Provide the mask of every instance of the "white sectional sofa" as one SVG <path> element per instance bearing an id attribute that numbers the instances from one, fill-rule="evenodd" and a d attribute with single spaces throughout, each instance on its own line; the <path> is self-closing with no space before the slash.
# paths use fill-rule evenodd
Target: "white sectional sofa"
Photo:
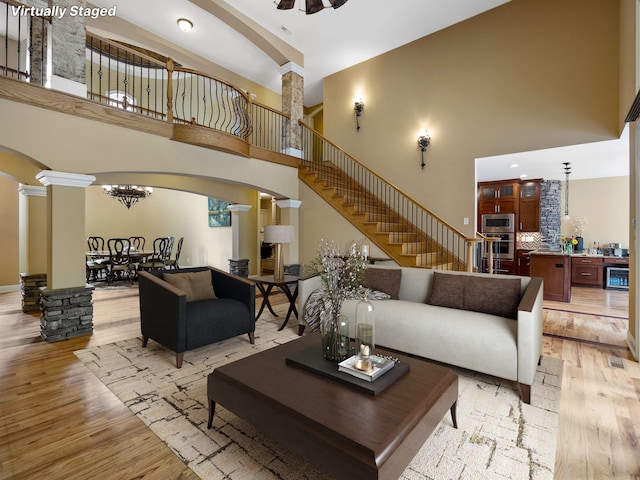
<path id="1" fill-rule="evenodd" d="M 368 267 L 367 279 L 381 278 L 386 274 L 398 275 L 400 269 L 399 288 L 396 292 L 397 299 L 383 300 L 372 300 L 375 311 L 375 343 L 380 346 L 518 382 L 523 402 L 530 403 L 531 387 L 541 353 L 543 284 L 541 278 L 536 278 L 461 272 L 444 272 L 430 269 L 376 266 Z M 305 330 L 304 307 L 306 300 L 313 291 L 321 287 L 320 276 L 299 280 L 299 311 L 300 335 Z M 355 328 L 355 308 L 358 300 L 346 300 L 341 311 L 350 319 L 351 327 Z"/>

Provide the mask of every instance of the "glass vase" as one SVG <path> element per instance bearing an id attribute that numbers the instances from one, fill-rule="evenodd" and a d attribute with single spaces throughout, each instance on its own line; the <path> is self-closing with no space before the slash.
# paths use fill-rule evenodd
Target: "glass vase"
<path id="1" fill-rule="evenodd" d="M 345 315 L 339 314 L 334 314 L 331 312 L 323 312 L 321 315 L 321 323 L 322 351 L 325 359 L 335 362 L 340 362 L 348 358 L 350 344 L 348 319 Z"/>
<path id="2" fill-rule="evenodd" d="M 372 356 L 374 352 L 375 343 L 374 330 L 374 309 L 372 304 L 368 301 L 366 293 L 364 297 L 356 306 L 356 326 L 355 349 L 355 367 L 360 370 L 367 372 L 373 370 Z"/>

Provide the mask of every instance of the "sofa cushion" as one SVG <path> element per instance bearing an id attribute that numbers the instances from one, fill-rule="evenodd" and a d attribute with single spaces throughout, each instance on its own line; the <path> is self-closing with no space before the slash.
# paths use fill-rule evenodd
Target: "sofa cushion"
<path id="1" fill-rule="evenodd" d="M 429 305 L 460 309 L 464 309 L 464 292 L 468 276 L 460 275 L 453 275 L 434 272 L 431 293 L 427 301 Z"/>
<path id="2" fill-rule="evenodd" d="M 400 269 L 395 269 L 368 267 L 365 272 L 364 286 L 370 289 L 380 291 L 388 294 L 392 299 L 397 300 L 400 289 L 402 270 Z"/>
<path id="3" fill-rule="evenodd" d="M 472 311 L 490 314 L 513 319 L 517 319 L 517 311 L 521 296 L 521 281 L 518 279 L 467 276 L 464 292 L 464 309 Z"/>
<path id="4" fill-rule="evenodd" d="M 180 273 L 164 274 L 162 279 L 186 293 L 186 298 L 187 302 L 215 299 L 216 298 L 213 287 L 211 272 L 207 270 L 205 271 Z"/>

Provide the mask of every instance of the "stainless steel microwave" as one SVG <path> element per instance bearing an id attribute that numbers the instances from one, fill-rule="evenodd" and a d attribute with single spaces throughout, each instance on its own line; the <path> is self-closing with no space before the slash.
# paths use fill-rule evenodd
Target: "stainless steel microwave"
<path id="1" fill-rule="evenodd" d="M 483 214 L 481 218 L 482 220 L 482 233 L 511 233 L 515 232 L 515 215 L 512 213 L 506 213 L 502 214 L 498 213 L 496 214 Z"/>

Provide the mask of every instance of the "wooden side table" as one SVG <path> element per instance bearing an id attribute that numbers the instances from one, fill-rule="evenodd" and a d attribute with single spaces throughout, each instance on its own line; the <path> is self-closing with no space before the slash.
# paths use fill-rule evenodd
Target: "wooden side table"
<path id="1" fill-rule="evenodd" d="M 289 308 L 283 323 L 277 331 L 282 331 L 287 324 L 292 313 L 294 313 L 297 319 L 298 315 L 295 303 L 298 295 L 297 281 L 301 277 L 292 275 L 286 275 L 280 280 L 276 280 L 273 275 L 268 275 L 264 276 L 251 276 L 247 278 L 254 282 L 261 293 L 263 297 L 262 303 L 256 318 L 258 320 L 266 306 L 272 315 L 278 316 L 274 311 L 269 301 L 269 295 L 275 286 L 284 293 L 289 301 Z M 293 293 L 289 287 L 289 284 L 296 284 Z"/>

